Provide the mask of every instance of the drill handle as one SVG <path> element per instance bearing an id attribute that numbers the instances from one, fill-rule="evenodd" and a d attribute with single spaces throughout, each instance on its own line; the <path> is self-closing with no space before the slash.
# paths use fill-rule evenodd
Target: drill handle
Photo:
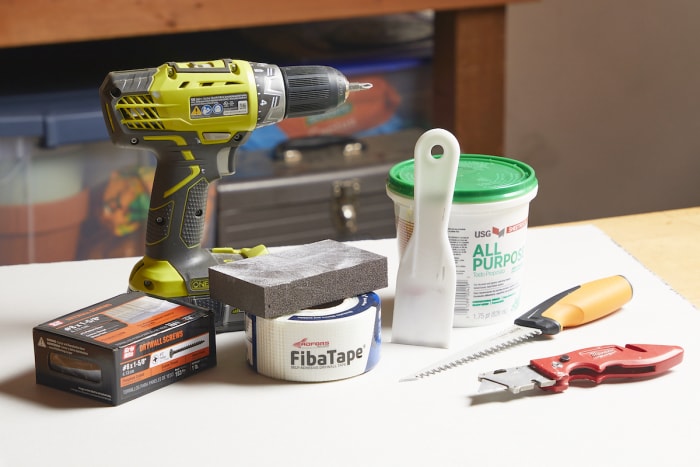
<path id="1" fill-rule="evenodd" d="M 150 203 L 146 234 L 146 256 L 156 260 L 168 261 L 187 280 L 186 275 L 208 277 L 208 267 L 217 263 L 209 252 L 200 248 L 205 226 L 210 183 L 235 171 L 235 155 L 238 144 L 228 144 L 204 145 L 200 144 L 195 147 L 190 145 L 164 145 L 156 148 L 157 163 Z"/>

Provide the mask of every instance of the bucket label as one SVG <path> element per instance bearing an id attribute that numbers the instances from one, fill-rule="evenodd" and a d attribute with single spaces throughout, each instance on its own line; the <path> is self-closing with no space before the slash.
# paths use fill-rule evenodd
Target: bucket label
<path id="1" fill-rule="evenodd" d="M 527 217 L 518 219 L 505 225 L 476 225 L 472 222 L 462 222 L 459 217 L 451 219 L 448 234 L 455 259 L 457 275 L 457 293 L 455 299 L 455 326 L 470 326 L 486 324 L 499 321 L 517 309 L 519 303 L 520 271 L 524 262 Z"/>

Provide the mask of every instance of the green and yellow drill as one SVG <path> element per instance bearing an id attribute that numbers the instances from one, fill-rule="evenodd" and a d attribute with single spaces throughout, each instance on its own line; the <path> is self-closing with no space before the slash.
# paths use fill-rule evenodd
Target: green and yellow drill
<path id="1" fill-rule="evenodd" d="M 129 288 L 164 298 L 180 299 L 217 311 L 217 331 L 231 330 L 230 314 L 224 305 L 212 302 L 209 296 L 208 268 L 214 265 L 266 252 L 264 245 L 238 251 L 231 248 L 202 249 L 209 184 L 225 175 L 234 174 L 236 167 L 236 151 L 254 129 L 289 118 L 322 114 L 343 104 L 350 92 L 371 87 L 369 83 L 351 83 L 336 69 L 324 66 L 293 66 L 287 67 L 229 59 L 198 62 L 170 62 L 154 68 L 109 72 L 100 89 L 102 108 L 111 139 L 118 146 L 149 150 L 155 153 L 157 161 L 146 229 L 145 256 L 134 266 L 129 279 Z M 240 320 L 235 319 L 234 328 L 239 329 Z"/>

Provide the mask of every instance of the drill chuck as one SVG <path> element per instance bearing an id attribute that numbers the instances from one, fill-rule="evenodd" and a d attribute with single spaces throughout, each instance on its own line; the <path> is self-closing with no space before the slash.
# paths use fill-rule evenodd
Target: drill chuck
<path id="1" fill-rule="evenodd" d="M 281 68 L 284 79 L 287 97 L 287 108 L 286 117 L 288 118 L 320 114 L 337 107 L 344 103 L 349 93 L 349 83 L 345 76 L 334 68 L 323 66 L 292 66 Z"/>
<path id="2" fill-rule="evenodd" d="M 350 83 L 341 72 L 331 67 L 311 65 L 280 67 L 273 65 L 257 63 L 251 63 L 255 75 L 259 109 L 257 127 L 259 127 L 278 122 L 285 118 L 299 117 L 317 115 L 333 110 L 343 104 L 351 91 L 372 88 L 370 83 Z"/>

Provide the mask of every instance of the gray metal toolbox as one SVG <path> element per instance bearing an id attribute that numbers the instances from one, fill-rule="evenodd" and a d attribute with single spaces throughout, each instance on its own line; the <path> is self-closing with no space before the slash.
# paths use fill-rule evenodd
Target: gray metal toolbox
<path id="1" fill-rule="evenodd" d="M 394 209 L 393 203 L 386 194 L 385 185 L 389 169 L 396 163 L 413 157 L 413 149 L 422 130 L 410 129 L 391 134 L 370 137 L 337 145 L 282 151 L 274 158 L 246 157 L 245 153 L 239 156 L 237 175 L 225 178 L 217 185 L 217 246 L 240 248 L 263 244 L 267 246 L 302 244 L 324 239 L 349 240 L 386 238 L 395 237 Z"/>

